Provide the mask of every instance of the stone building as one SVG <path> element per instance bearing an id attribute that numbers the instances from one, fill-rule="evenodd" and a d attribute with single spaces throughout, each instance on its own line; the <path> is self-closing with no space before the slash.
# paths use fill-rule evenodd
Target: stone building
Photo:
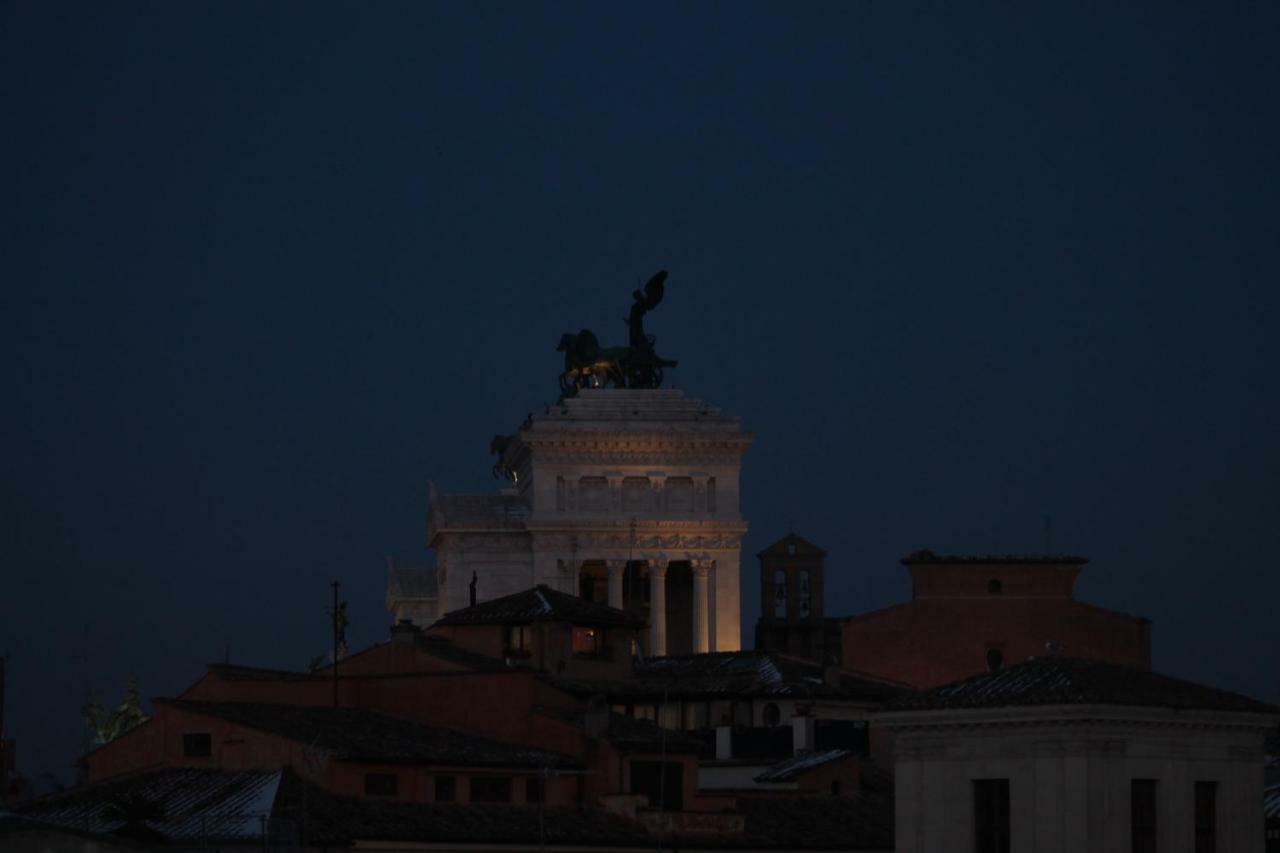
<path id="1" fill-rule="evenodd" d="M 757 555 L 760 562 L 761 612 L 756 628 L 755 647 L 759 650 L 780 652 L 826 663 L 833 662 L 826 652 L 827 635 L 824 603 L 826 551 L 791 532 Z"/>
<path id="2" fill-rule="evenodd" d="M 539 414 L 532 414 L 501 448 L 498 469 L 511 475 L 513 485 L 494 495 L 448 495 L 431 490 L 427 544 L 436 551 L 436 617 L 469 605 L 473 579 L 478 602 L 513 594 L 540 584 L 643 615 L 649 626 L 640 651 L 647 655 L 736 650 L 741 647 L 739 601 L 740 545 L 748 526 L 739 513 L 740 459 L 752 440 L 736 419 L 677 390 L 588 388 Z M 431 598 L 428 590 L 399 569 L 388 592 L 388 608 L 399 615 L 411 609 L 396 590 L 415 589 L 416 605 Z"/>
<path id="3" fill-rule="evenodd" d="M 1098 661 L 1044 657 L 894 700 L 874 720 L 894 733 L 896 853 L 949 853 L 958 849 L 984 853 L 1075 853 L 1079 851 L 1183 851 L 1187 853 L 1260 853 L 1263 849 L 1263 749 L 1265 734 L 1280 718 L 1280 709 L 1243 696 L 1133 668 Z"/>
<path id="4" fill-rule="evenodd" d="M 1039 556 L 946 556 L 920 550 L 901 560 L 912 577 L 912 599 L 906 603 L 850 617 L 843 624 L 843 666 L 862 673 L 901 681 L 919 688 L 932 687 L 1033 657 L 1054 654 L 1107 661 L 1149 670 L 1151 626 L 1148 620 L 1075 600 L 1074 583 L 1087 559 L 1079 557 Z"/>

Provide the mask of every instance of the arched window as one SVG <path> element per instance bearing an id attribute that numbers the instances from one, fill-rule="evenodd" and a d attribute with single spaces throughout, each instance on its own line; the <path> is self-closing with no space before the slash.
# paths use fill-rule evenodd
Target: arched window
<path id="1" fill-rule="evenodd" d="M 1002 583 L 999 579 L 993 578 L 988 582 L 988 592 L 991 594 L 1002 594 Z"/>
<path id="2" fill-rule="evenodd" d="M 810 615 L 810 604 L 811 603 L 809 573 L 803 569 L 798 576 L 799 616 L 802 619 L 808 619 Z"/>
<path id="3" fill-rule="evenodd" d="M 986 655 L 986 661 L 989 672 L 993 673 L 997 673 L 1003 668 L 1003 653 L 1001 649 L 997 648 L 992 648 L 987 650 Z"/>
<path id="4" fill-rule="evenodd" d="M 768 703 L 763 707 L 762 714 L 763 725 L 772 727 L 780 724 L 780 711 L 777 705 L 773 703 Z"/>
<path id="5" fill-rule="evenodd" d="M 785 619 L 787 615 L 787 590 L 786 573 L 781 570 L 776 570 L 774 576 L 774 606 L 775 618 Z"/>

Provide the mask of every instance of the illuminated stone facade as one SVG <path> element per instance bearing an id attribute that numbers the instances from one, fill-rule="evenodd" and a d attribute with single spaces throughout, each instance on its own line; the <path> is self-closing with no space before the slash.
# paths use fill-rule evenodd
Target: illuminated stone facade
<path id="1" fill-rule="evenodd" d="M 643 614 L 649 624 L 642 652 L 649 655 L 738 650 L 741 646 L 739 600 L 740 544 L 748 526 L 739 513 L 739 476 L 742 456 L 752 440 L 736 419 L 676 390 L 584 389 L 576 396 L 527 419 L 504 452 L 501 464 L 515 474 L 515 484 L 495 495 L 439 495 L 432 487 L 427 538 L 437 555 L 438 616 L 468 605 L 473 576 L 478 602 L 543 585 Z"/>

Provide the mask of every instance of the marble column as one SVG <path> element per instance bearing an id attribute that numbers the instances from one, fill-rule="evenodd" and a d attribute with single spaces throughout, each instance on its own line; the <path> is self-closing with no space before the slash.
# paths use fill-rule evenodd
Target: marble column
<path id="1" fill-rule="evenodd" d="M 608 576 L 608 605 L 621 610 L 624 606 L 623 585 L 626 561 L 619 559 L 610 559 L 606 561 Z"/>
<path id="2" fill-rule="evenodd" d="M 650 588 L 650 656 L 666 656 L 666 607 L 665 586 L 668 560 L 665 556 L 648 559 Z"/>
<path id="3" fill-rule="evenodd" d="M 710 650 L 709 641 L 709 579 L 712 562 L 708 559 L 690 558 L 693 575 L 693 653 L 706 653 Z"/>

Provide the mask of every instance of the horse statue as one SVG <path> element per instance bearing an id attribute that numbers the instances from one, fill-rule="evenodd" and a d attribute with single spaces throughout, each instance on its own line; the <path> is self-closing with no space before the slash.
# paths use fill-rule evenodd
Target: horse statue
<path id="1" fill-rule="evenodd" d="M 643 290 L 636 290 L 633 295 L 634 301 L 626 322 L 629 330 L 629 346 L 602 348 L 594 334 L 586 328 L 576 334 L 569 332 L 562 335 L 557 351 L 564 353 L 564 371 L 560 376 L 561 397 L 574 396 L 580 388 L 595 387 L 636 388 L 655 388 L 661 385 L 664 368 L 677 367 L 677 361 L 658 358 L 654 347 L 656 339 L 643 331 L 643 316 L 662 301 L 667 271 L 658 271 L 646 284 Z"/>

